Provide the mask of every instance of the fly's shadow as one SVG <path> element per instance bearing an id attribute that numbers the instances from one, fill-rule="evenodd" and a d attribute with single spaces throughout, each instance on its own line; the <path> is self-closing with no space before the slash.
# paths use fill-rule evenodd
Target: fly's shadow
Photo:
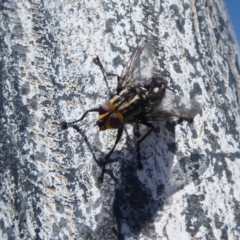
<path id="1" fill-rule="evenodd" d="M 197 151 L 192 152 L 189 156 L 179 157 L 177 162 L 173 160 L 178 150 L 175 140 L 175 128 L 176 124 L 182 124 L 178 122 L 167 122 L 166 126 L 160 125 L 156 129 L 143 144 L 142 149 L 142 155 L 144 170 L 138 171 L 132 163 L 135 157 L 127 158 L 122 162 L 120 171 L 121 175 L 120 179 L 115 189 L 115 194 L 113 206 L 113 210 L 117 225 L 115 231 L 117 239 L 138 239 L 141 232 L 150 239 L 157 239 L 155 226 L 154 222 L 161 218 L 161 213 L 165 204 L 169 204 L 173 195 L 181 189 L 193 182 L 198 185 L 200 177 L 206 170 L 209 164 L 209 159 L 201 154 Z M 158 148 L 153 144 L 155 139 L 158 144 Z"/>

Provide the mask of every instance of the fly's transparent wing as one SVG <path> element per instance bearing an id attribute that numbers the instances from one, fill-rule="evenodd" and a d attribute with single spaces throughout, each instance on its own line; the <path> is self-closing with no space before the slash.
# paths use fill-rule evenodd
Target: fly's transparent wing
<path id="1" fill-rule="evenodd" d="M 159 118 L 168 118 L 166 119 L 173 118 L 180 118 L 193 119 L 197 114 L 201 112 L 202 108 L 202 105 L 198 102 L 194 100 L 190 100 L 189 98 L 182 96 L 178 96 L 176 95 L 172 92 L 167 89 L 166 90 L 164 96 L 161 101 L 156 107 L 149 115 L 149 119 L 156 120 Z"/>
<path id="2" fill-rule="evenodd" d="M 119 84 L 119 87 L 122 88 L 139 86 L 143 86 L 149 83 L 152 77 L 153 73 L 154 64 L 153 53 L 153 47 L 150 42 L 143 42 L 143 43 L 139 45 L 133 54 L 125 67 L 122 72 L 121 77 Z"/>

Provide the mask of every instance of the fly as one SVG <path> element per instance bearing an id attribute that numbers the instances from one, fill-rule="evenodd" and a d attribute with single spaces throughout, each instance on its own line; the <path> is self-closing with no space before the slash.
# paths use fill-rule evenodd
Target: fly
<path id="1" fill-rule="evenodd" d="M 153 47 L 150 42 L 144 42 L 138 46 L 123 70 L 121 76 L 106 72 L 98 57 L 94 58 L 93 61 L 101 70 L 105 81 L 107 85 L 107 76 L 116 76 L 118 81 L 117 86 L 116 93 L 110 96 L 110 98 L 108 102 L 97 107 L 87 110 L 80 119 L 72 122 L 61 122 L 62 129 L 66 129 L 69 125 L 83 120 L 89 112 L 99 112 L 99 118 L 96 124 L 98 126 L 100 131 L 110 129 L 117 129 L 117 136 L 114 144 L 112 148 L 105 158 L 101 173 L 98 179 L 99 183 L 103 181 L 104 174 L 106 165 L 111 155 L 122 136 L 124 125 L 128 123 L 137 123 L 142 124 L 148 127 L 148 131 L 137 143 L 137 157 L 139 169 L 143 169 L 140 158 L 140 145 L 152 131 L 154 127 L 151 122 L 166 119 L 178 118 L 192 122 L 194 117 L 201 111 L 201 104 L 194 100 L 191 100 L 185 97 L 181 97 L 174 94 L 167 88 L 167 81 L 160 77 L 153 74 L 154 67 L 153 54 Z"/>

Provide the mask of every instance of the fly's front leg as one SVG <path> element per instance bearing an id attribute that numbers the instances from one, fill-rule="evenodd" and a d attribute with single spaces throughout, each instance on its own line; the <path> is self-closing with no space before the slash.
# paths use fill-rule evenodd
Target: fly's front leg
<path id="1" fill-rule="evenodd" d="M 154 126 L 150 123 L 148 122 L 143 121 L 139 122 L 139 123 L 144 125 L 150 128 L 150 129 L 137 143 L 137 155 L 138 165 L 139 163 L 138 168 L 141 169 L 143 168 L 140 158 L 140 145 L 145 139 L 152 131 Z"/>
<path id="2" fill-rule="evenodd" d="M 98 182 L 103 182 L 104 175 L 105 171 L 105 168 L 111 155 L 119 141 L 122 135 L 123 129 L 123 127 L 122 127 L 118 129 L 117 137 L 115 141 L 115 143 L 113 147 L 106 157 L 104 162 L 100 176 L 98 178 Z"/>
<path id="3" fill-rule="evenodd" d="M 92 108 L 94 109 L 90 109 L 86 111 L 80 119 L 70 122 L 66 122 L 66 121 L 61 122 L 61 124 L 60 124 L 62 129 L 65 130 L 63 129 L 67 129 L 68 125 L 71 125 L 77 122 L 82 121 L 89 112 L 97 112 L 98 110 L 98 108 Z"/>

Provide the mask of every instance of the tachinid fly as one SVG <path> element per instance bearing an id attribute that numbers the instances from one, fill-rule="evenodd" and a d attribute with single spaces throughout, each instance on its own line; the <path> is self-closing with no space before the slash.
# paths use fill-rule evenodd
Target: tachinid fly
<path id="1" fill-rule="evenodd" d="M 153 125 L 149 122 L 165 119 L 178 118 L 190 121 L 201 111 L 201 104 L 196 101 L 187 98 L 174 95 L 167 87 L 167 83 L 163 78 L 153 75 L 154 66 L 153 47 L 150 42 L 145 42 L 138 46 L 123 70 L 121 76 L 115 74 L 107 73 L 101 63 L 98 57 L 93 60 L 95 64 L 99 66 L 103 74 L 104 79 L 107 85 L 107 76 L 116 76 L 118 80 L 117 88 L 115 94 L 110 96 L 110 100 L 106 103 L 98 107 L 87 110 L 80 119 L 72 122 L 62 122 L 61 124 L 63 129 L 66 129 L 69 124 L 73 124 L 84 119 L 89 112 L 99 112 L 99 119 L 97 120 L 97 124 L 100 130 L 113 129 L 118 129 L 117 136 L 113 147 L 106 157 L 103 165 L 101 174 L 98 179 L 99 183 L 103 181 L 104 173 L 106 165 L 110 157 L 121 137 L 125 123 L 134 123 L 134 122 L 145 125 L 150 129 L 137 143 L 137 157 L 140 170 L 142 166 L 140 159 L 140 144 L 151 132 L 153 129 Z"/>

